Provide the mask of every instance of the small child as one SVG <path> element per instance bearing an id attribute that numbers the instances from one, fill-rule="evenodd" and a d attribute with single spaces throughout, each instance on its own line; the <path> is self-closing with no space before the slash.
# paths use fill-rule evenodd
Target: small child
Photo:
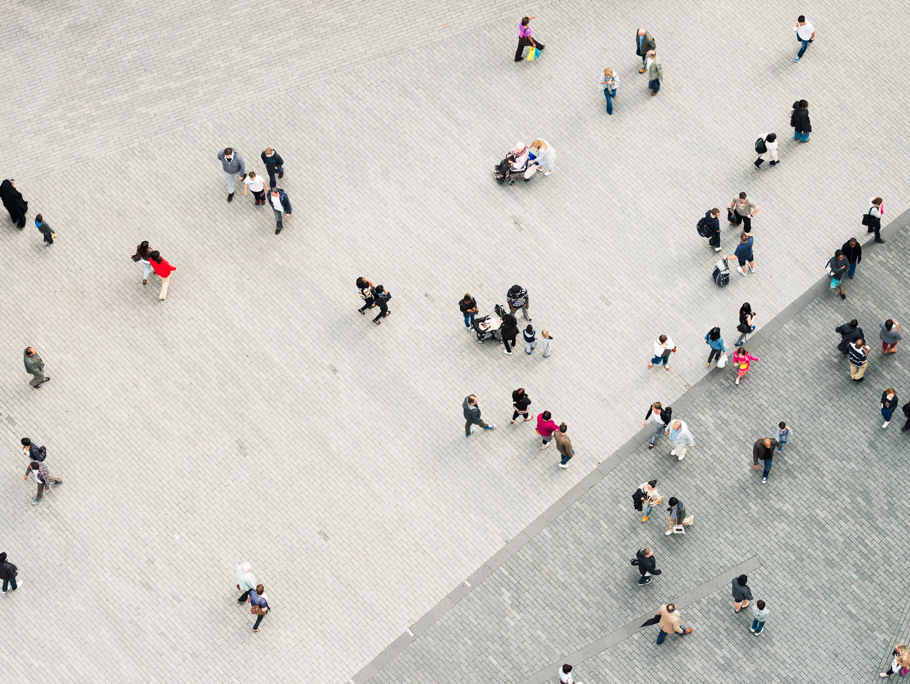
<path id="1" fill-rule="evenodd" d="M 543 338 L 541 344 L 542 345 L 543 357 L 549 357 L 551 352 L 552 338 L 547 330 L 542 330 L 541 334 Z"/>
<path id="2" fill-rule="evenodd" d="M 250 171 L 248 175 L 243 181 L 245 185 L 244 192 L 245 196 L 247 193 L 247 187 L 252 191 L 256 199 L 255 204 L 257 205 L 266 203 L 265 194 L 264 182 L 262 178 L 257 176 L 255 172 Z"/>
<path id="3" fill-rule="evenodd" d="M 533 326 L 529 324 L 523 332 L 523 337 L 526 344 L 525 349 L 526 354 L 529 356 L 536 347 L 537 333 L 533 330 Z"/>
<path id="4" fill-rule="evenodd" d="M 785 422 L 781 421 L 776 432 L 776 440 L 780 443 L 777 449 L 778 453 L 782 452 L 783 445 L 787 443 L 792 433 L 792 429 L 788 427 Z"/>
<path id="5" fill-rule="evenodd" d="M 35 218 L 35 225 L 44 238 L 44 246 L 51 246 L 54 242 L 55 234 L 47 223 L 43 221 L 43 218 L 41 214 L 37 214 Z"/>

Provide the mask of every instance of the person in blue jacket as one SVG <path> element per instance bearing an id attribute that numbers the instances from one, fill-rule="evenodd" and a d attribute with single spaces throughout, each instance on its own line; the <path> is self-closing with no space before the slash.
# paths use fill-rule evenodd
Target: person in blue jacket
<path id="1" fill-rule="evenodd" d="M 725 349 L 724 342 L 721 336 L 719 327 L 714 327 L 705 335 L 705 340 L 711 349 L 706 367 L 710 367 L 711 363 L 715 358 L 720 359 L 721 355 L 726 353 Z"/>

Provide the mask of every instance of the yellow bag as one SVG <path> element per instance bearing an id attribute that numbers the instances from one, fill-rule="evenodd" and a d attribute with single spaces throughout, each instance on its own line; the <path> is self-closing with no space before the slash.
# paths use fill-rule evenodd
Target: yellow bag
<path id="1" fill-rule="evenodd" d="M 529 49 L 527 58 L 525 59 L 528 61 L 534 61 L 539 55 L 539 50 L 535 47 L 531 46 Z"/>

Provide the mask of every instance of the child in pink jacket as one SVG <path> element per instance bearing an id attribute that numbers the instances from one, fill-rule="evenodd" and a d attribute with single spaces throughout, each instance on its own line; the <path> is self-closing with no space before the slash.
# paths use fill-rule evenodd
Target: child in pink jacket
<path id="1" fill-rule="evenodd" d="M 542 436 L 542 450 L 548 447 L 554 432 L 560 429 L 559 427 L 555 422 L 551 420 L 551 414 L 549 411 L 545 411 L 537 416 L 537 426 L 536 430 L 539 435 Z"/>
<path id="2" fill-rule="evenodd" d="M 738 376 L 734 384 L 740 384 L 740 380 L 748 371 L 750 367 L 750 361 L 760 361 L 760 359 L 750 355 L 746 349 L 740 348 L 735 351 L 733 360 L 734 364 L 738 371 Z"/>

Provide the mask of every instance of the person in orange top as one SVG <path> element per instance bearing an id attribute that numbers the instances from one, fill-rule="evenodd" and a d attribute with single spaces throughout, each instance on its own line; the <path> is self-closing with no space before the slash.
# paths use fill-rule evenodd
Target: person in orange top
<path id="1" fill-rule="evenodd" d="M 750 361 L 760 361 L 760 359 L 750 355 L 746 349 L 742 348 L 736 350 L 733 360 L 738 372 L 738 376 L 734 384 L 740 384 L 740 380 L 748 371 L 750 367 Z"/>
<path id="2" fill-rule="evenodd" d="M 177 269 L 161 257 L 160 252 L 156 250 L 149 255 L 149 260 L 154 271 L 162 280 L 161 289 L 159 295 L 160 300 L 166 299 L 168 288 L 170 274 Z"/>

